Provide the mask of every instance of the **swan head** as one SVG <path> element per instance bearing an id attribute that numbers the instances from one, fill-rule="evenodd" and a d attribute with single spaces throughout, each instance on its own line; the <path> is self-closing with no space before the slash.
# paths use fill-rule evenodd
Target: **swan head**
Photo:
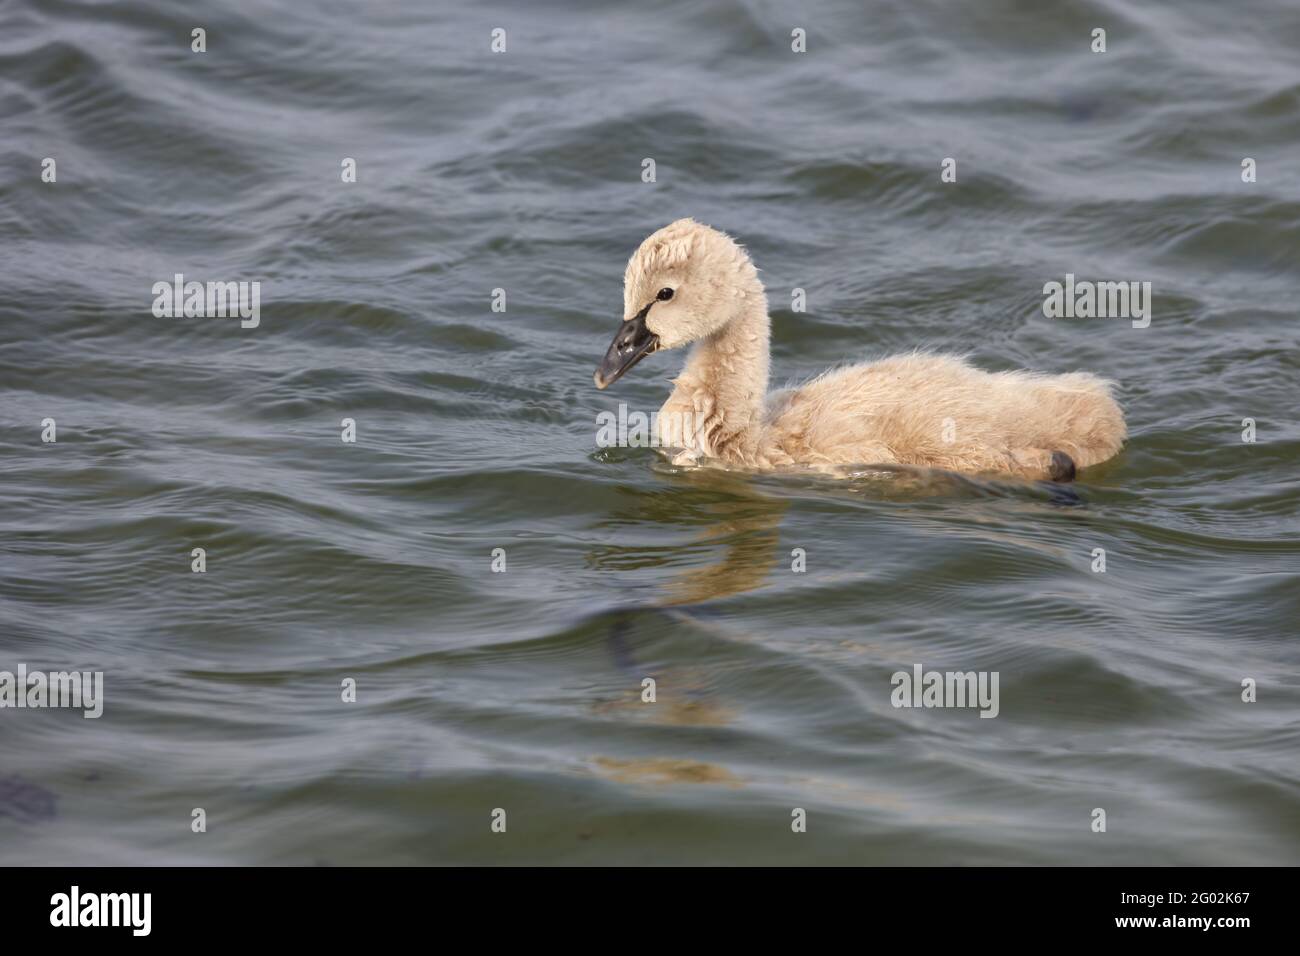
<path id="1" fill-rule="evenodd" d="M 726 234 L 688 218 L 668 224 L 645 239 L 628 262 L 624 283 L 624 315 L 621 326 L 594 375 L 595 386 L 602 389 L 613 383 L 647 355 L 659 350 L 676 348 L 716 335 L 734 319 L 749 297 L 764 295 L 757 272 L 745 250 Z"/>

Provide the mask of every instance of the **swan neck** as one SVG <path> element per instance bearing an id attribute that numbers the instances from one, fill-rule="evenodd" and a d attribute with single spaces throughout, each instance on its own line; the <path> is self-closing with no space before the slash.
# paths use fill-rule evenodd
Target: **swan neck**
<path id="1" fill-rule="evenodd" d="M 701 407 L 699 399 L 704 397 L 721 421 L 722 439 L 736 449 L 749 449 L 757 443 L 769 377 L 770 353 L 770 321 L 766 298 L 761 288 L 744 296 L 734 318 L 718 332 L 694 345 L 681 375 L 677 380 L 677 391 L 688 390 L 695 408 Z"/>

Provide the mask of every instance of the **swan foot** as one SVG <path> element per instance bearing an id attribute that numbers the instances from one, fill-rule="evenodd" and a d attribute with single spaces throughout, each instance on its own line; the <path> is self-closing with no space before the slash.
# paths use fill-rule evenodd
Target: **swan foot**
<path id="1" fill-rule="evenodd" d="M 1059 451 L 1054 451 L 1051 455 L 1048 478 L 1052 481 L 1062 483 L 1074 481 L 1076 476 L 1076 467 L 1073 459 L 1066 453 Z"/>

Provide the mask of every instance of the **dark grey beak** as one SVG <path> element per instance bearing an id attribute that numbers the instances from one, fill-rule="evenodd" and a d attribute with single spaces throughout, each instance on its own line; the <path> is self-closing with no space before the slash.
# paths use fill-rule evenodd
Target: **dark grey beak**
<path id="1" fill-rule="evenodd" d="M 594 375 L 594 381 L 598 389 L 604 389 L 614 382 L 647 355 L 657 350 L 659 345 L 659 338 L 647 328 L 646 319 L 653 301 L 631 319 L 622 324 Z"/>

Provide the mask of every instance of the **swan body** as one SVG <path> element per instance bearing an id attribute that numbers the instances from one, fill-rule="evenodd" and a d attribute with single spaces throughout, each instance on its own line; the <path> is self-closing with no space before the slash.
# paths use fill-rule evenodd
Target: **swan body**
<path id="1" fill-rule="evenodd" d="M 687 361 L 658 417 L 660 445 L 682 449 L 677 461 L 713 459 L 732 467 L 761 470 L 803 467 L 835 472 L 847 466 L 904 465 L 1058 480 L 1072 480 L 1075 470 L 1099 463 L 1118 453 L 1127 435 L 1123 414 L 1111 394 L 1111 383 L 1085 372 L 1050 375 L 1021 371 L 986 373 L 958 357 L 919 352 L 833 369 L 802 386 L 768 392 L 770 323 L 765 292 L 748 254 L 726 234 L 685 218 L 652 233 L 630 258 L 625 277 L 625 318 L 594 379 L 604 389 L 644 357 L 658 350 L 691 346 Z"/>

